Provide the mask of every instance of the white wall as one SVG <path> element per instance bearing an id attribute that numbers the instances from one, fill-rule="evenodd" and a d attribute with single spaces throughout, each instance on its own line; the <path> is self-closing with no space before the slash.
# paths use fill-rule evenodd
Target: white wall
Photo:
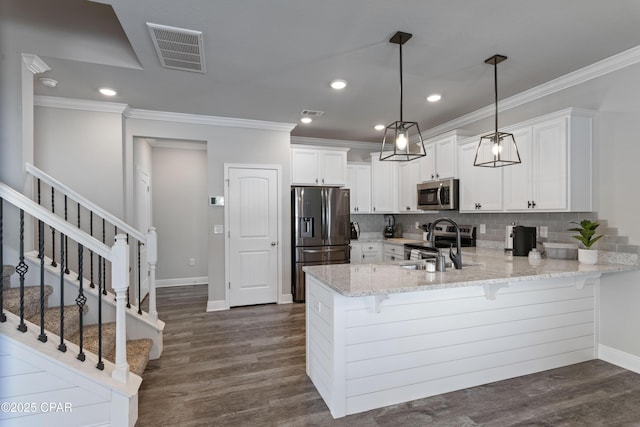
<path id="1" fill-rule="evenodd" d="M 124 213 L 123 187 L 122 136 L 123 130 L 122 115 L 117 113 L 82 111 L 73 109 L 42 107 L 35 107 L 35 149 L 34 162 L 36 166 L 118 217 L 122 217 Z"/>
<path id="2" fill-rule="evenodd" d="M 208 241 L 207 237 L 208 223 L 207 157 L 205 144 L 201 144 L 203 149 L 157 148 L 152 149 L 153 170 L 152 183 L 153 190 L 152 203 L 154 215 L 154 223 L 158 236 L 158 260 L 156 276 L 157 280 L 171 280 L 176 283 L 176 279 L 180 279 L 181 283 L 192 283 L 191 279 L 206 277 L 208 273 Z M 189 266 L 189 258 L 195 259 L 195 266 Z"/>

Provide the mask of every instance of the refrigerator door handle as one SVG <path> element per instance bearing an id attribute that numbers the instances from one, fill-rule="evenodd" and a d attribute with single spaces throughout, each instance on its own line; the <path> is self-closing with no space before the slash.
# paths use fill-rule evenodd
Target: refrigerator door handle
<path id="1" fill-rule="evenodd" d="M 323 253 L 332 252 L 343 251 L 346 249 L 342 248 L 327 248 L 325 249 L 305 249 L 301 252 L 306 253 Z"/>
<path id="2" fill-rule="evenodd" d="M 321 238 L 324 242 L 328 239 L 327 232 L 327 223 L 328 219 L 327 210 L 327 189 L 324 187 L 321 191 L 321 230 Z"/>

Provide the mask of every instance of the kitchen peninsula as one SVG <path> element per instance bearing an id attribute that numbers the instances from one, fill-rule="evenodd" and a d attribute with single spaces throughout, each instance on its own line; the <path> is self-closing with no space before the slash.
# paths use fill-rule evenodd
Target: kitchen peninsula
<path id="1" fill-rule="evenodd" d="M 339 265 L 305 267 L 307 278 L 306 312 L 307 332 L 307 372 L 335 418 L 372 409 L 593 359 L 597 357 L 599 277 L 604 273 L 634 270 L 638 267 L 618 264 L 579 265 L 577 261 L 543 260 L 531 264 L 526 257 L 508 257 L 498 251 L 476 248 L 463 253 L 463 262 L 470 264 L 462 269 L 431 273 L 391 264 Z"/>

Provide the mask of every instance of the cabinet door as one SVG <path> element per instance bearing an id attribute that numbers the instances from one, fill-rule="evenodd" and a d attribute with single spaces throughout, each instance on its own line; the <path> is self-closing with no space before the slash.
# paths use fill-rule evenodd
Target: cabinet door
<path id="1" fill-rule="evenodd" d="M 318 150 L 293 148 L 291 151 L 291 183 L 294 185 L 320 185 L 320 180 L 319 162 L 320 160 Z"/>
<path id="2" fill-rule="evenodd" d="M 320 152 L 320 185 L 331 185 L 342 186 L 346 185 L 347 177 L 347 153 L 344 151 L 328 151 L 324 152 Z"/>
<path id="3" fill-rule="evenodd" d="M 567 152 L 568 148 L 567 131 L 567 118 L 560 118 L 538 125 L 533 126 L 533 154 L 535 167 L 533 171 L 533 194 L 532 198 L 536 205 L 534 209 L 545 210 L 563 210 L 568 208 L 567 193 L 568 184 L 567 175 Z"/>
<path id="4" fill-rule="evenodd" d="M 397 175 L 396 162 L 390 161 L 379 161 L 377 153 L 372 156 L 371 172 L 372 176 L 372 212 L 376 213 L 395 212 L 397 208 Z"/>
<path id="5" fill-rule="evenodd" d="M 362 244 L 358 243 L 353 243 L 352 241 L 351 245 L 350 258 L 350 263 L 355 264 L 361 264 L 362 262 Z"/>
<path id="6" fill-rule="evenodd" d="M 426 156 L 417 160 L 420 164 L 419 177 L 419 182 L 424 182 L 431 181 L 436 179 L 436 154 L 435 143 L 425 144 L 425 150 Z"/>
<path id="7" fill-rule="evenodd" d="M 514 131 L 513 133 L 522 163 L 504 167 L 504 206 L 506 210 L 519 210 L 524 211 L 532 209 L 533 191 L 533 171 L 537 162 L 534 158 L 533 153 L 533 147 L 531 135 L 531 128 L 529 127 L 523 129 Z"/>
<path id="8" fill-rule="evenodd" d="M 456 137 L 449 137 L 440 141 L 436 142 L 435 159 L 436 179 L 441 179 L 452 178 L 456 176 L 456 166 L 455 162 L 456 144 Z"/>
<path id="9" fill-rule="evenodd" d="M 478 167 L 474 166 L 475 155 L 477 148 L 477 142 L 471 142 L 459 147 L 460 152 L 458 157 L 459 165 L 458 169 L 460 178 L 460 193 L 459 195 L 460 211 L 472 211 L 476 212 L 489 211 L 497 211 L 502 210 L 502 199 L 503 195 L 502 182 L 502 168 L 494 168 Z"/>
<path id="10" fill-rule="evenodd" d="M 398 212 L 412 212 L 417 211 L 417 190 L 416 186 L 419 180 L 420 164 L 419 160 L 418 159 L 408 162 L 403 162 L 398 164 L 398 177 L 399 192 Z"/>
<path id="11" fill-rule="evenodd" d="M 355 180 L 356 178 L 357 196 L 356 200 L 357 206 L 357 213 L 371 213 L 371 166 L 367 165 L 359 165 L 356 167 Z"/>

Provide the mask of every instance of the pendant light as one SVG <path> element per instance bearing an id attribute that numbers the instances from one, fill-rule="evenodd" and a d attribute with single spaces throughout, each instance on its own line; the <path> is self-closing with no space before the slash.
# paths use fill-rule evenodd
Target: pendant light
<path id="1" fill-rule="evenodd" d="M 409 161 L 417 158 L 426 156 L 426 152 L 420 131 L 417 122 L 409 122 L 403 120 L 403 76 L 402 45 L 408 41 L 412 36 L 412 34 L 398 31 L 393 35 L 389 41 L 394 44 L 398 44 L 400 49 L 399 59 L 400 67 L 400 120 L 389 124 L 385 129 L 380 155 L 380 160 L 401 161 Z M 415 138 L 415 142 L 411 141 Z"/>
<path id="2" fill-rule="evenodd" d="M 498 131 L 498 104 L 497 81 L 497 64 L 507 59 L 507 57 L 502 55 L 495 55 L 485 60 L 485 63 L 494 65 L 494 84 L 495 106 L 495 132 L 482 136 L 478 146 L 474 162 L 474 166 L 487 167 L 502 167 L 522 163 L 513 134 Z"/>

